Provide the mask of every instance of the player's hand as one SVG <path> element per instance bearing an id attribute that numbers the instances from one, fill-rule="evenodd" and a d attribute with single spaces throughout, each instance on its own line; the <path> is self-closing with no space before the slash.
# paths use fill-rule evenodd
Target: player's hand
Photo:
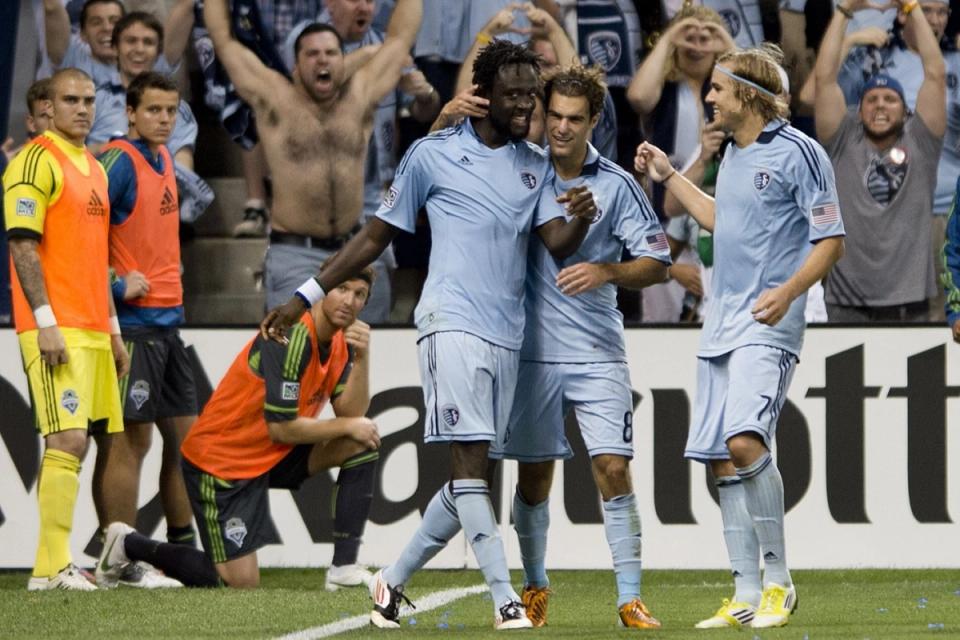
<path id="1" fill-rule="evenodd" d="M 144 274 L 135 270 L 130 272 L 123 276 L 125 284 L 124 300 L 129 300 L 141 297 L 147 294 L 150 289 L 150 285 L 149 281 Z"/>
<path id="2" fill-rule="evenodd" d="M 39 329 L 37 339 L 42 361 L 48 365 L 53 367 L 68 363 L 69 359 L 64 338 L 58 326 L 54 325 L 49 327 Z"/>
<path id="3" fill-rule="evenodd" d="M 556 283 L 561 292 L 568 296 L 574 296 L 597 288 L 609 282 L 611 277 L 607 265 L 584 262 L 566 267 L 559 272 L 556 278 Z"/>
<path id="4" fill-rule="evenodd" d="M 307 309 L 303 301 L 297 296 L 293 296 L 290 300 L 269 312 L 260 325 L 260 331 L 263 339 L 270 339 L 285 345 L 289 342 L 286 336 L 287 330 L 296 323 Z"/>
<path id="5" fill-rule="evenodd" d="M 701 133 L 701 150 L 700 157 L 705 162 L 712 160 L 718 153 L 723 142 L 726 137 L 726 133 L 722 130 L 719 124 L 715 122 L 709 122 L 704 127 Z"/>
<path id="6" fill-rule="evenodd" d="M 672 25 L 663 35 L 668 43 L 677 48 L 691 48 L 698 37 L 702 24 L 696 17 L 688 17 Z"/>
<path id="7" fill-rule="evenodd" d="M 960 318 L 953 323 L 952 329 L 952 334 L 954 342 L 960 343 Z"/>
<path id="8" fill-rule="evenodd" d="M 371 450 L 379 449 L 380 445 L 380 436 L 376 424 L 368 418 L 362 417 L 352 418 L 349 430 L 351 439 L 355 440 Z"/>
<path id="9" fill-rule="evenodd" d="M 867 27 L 850 34 L 845 38 L 847 42 L 850 46 L 867 46 L 882 47 L 886 45 L 890 37 L 890 33 L 887 31 L 878 27 Z"/>
<path id="10" fill-rule="evenodd" d="M 672 278 L 676 280 L 685 290 L 698 297 L 703 297 L 703 289 L 701 277 L 701 273 L 699 265 L 689 264 L 675 264 L 671 266 L 669 271 Z"/>
<path id="11" fill-rule="evenodd" d="M 460 121 L 463 117 L 470 117 L 483 118 L 487 116 L 489 104 L 488 99 L 475 95 L 479 85 L 472 85 L 459 93 L 442 108 L 440 116 L 448 126 Z"/>
<path id="12" fill-rule="evenodd" d="M 597 214 L 597 207 L 592 194 L 586 185 L 581 185 L 572 188 L 556 198 L 556 203 L 565 204 L 565 209 L 567 214 L 575 218 L 579 218 L 589 222 L 595 222 Z"/>
<path id="13" fill-rule="evenodd" d="M 789 309 L 790 305 L 794 299 L 784 285 L 771 289 L 767 289 L 762 292 L 751 311 L 754 320 L 765 325 L 774 326 L 785 316 Z"/>
<path id="14" fill-rule="evenodd" d="M 666 154 L 661 150 L 647 141 L 638 146 L 637 151 L 635 156 L 634 167 L 637 172 L 648 175 L 658 183 L 671 176 L 675 170 Z"/>
<path id="15" fill-rule="evenodd" d="M 368 354 L 370 338 L 370 325 L 358 319 L 344 330 L 344 338 L 347 344 L 354 348 L 354 358 L 359 359 L 364 358 Z"/>
<path id="16" fill-rule="evenodd" d="M 113 334 L 111 337 L 111 348 L 117 372 L 118 378 L 122 378 L 128 374 L 130 369 L 130 357 L 120 334 Z"/>

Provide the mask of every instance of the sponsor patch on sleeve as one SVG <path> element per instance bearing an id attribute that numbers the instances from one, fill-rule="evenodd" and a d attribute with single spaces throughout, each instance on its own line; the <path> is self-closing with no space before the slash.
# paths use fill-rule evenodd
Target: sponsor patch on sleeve
<path id="1" fill-rule="evenodd" d="M 35 217 L 36 205 L 36 201 L 31 198 L 18 198 L 16 205 L 16 215 L 26 217 Z"/>
<path id="2" fill-rule="evenodd" d="M 394 207 L 399 196 L 399 191 L 392 185 L 387 191 L 384 196 L 383 201 L 383 206 L 387 208 L 392 208 Z"/>
<path id="3" fill-rule="evenodd" d="M 300 382 L 284 382 L 282 385 L 281 396 L 283 400 L 292 401 L 299 400 L 300 394 Z"/>

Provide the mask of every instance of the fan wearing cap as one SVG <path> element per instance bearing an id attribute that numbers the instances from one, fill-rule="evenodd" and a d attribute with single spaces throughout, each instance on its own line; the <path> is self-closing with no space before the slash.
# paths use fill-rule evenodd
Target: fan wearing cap
<path id="1" fill-rule="evenodd" d="M 823 38 L 815 70 L 816 92 L 816 131 L 834 165 L 840 190 L 840 204 L 849 236 L 844 257 L 832 271 L 826 285 L 827 312 L 830 322 L 905 321 L 925 321 L 929 319 L 929 298 L 935 294 L 934 261 L 930 243 L 934 194 L 941 146 L 946 127 L 945 64 L 934 33 L 915 0 L 898 0 L 899 10 L 915 37 L 923 68 L 923 80 L 917 93 L 915 112 L 909 110 L 901 83 L 887 74 L 874 74 L 864 83 L 858 106 L 848 109 L 838 80 L 843 36 L 850 14 L 875 6 L 865 0 L 845 0 L 838 7 Z"/>

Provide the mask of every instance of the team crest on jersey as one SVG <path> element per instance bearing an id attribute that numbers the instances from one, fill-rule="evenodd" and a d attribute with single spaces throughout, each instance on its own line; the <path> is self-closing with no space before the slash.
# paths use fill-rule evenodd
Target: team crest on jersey
<path id="1" fill-rule="evenodd" d="M 535 175 L 529 171 L 523 170 L 520 174 L 520 179 L 524 186 L 531 190 L 535 189 L 537 185 L 537 179 Z"/>
<path id="2" fill-rule="evenodd" d="M 243 542 L 247 534 L 247 527 L 241 518 L 230 518 L 226 523 L 224 529 L 224 533 L 226 537 L 240 548 L 242 548 Z"/>
<path id="3" fill-rule="evenodd" d="M 300 394 L 300 382 L 283 382 L 281 392 L 282 400 L 293 401 L 299 400 Z"/>
<path id="4" fill-rule="evenodd" d="M 150 395 L 150 386 L 148 382 L 144 380 L 137 380 L 132 386 L 128 396 L 133 400 L 137 410 L 140 410 L 149 399 Z"/>
<path id="5" fill-rule="evenodd" d="M 392 185 L 387 191 L 384 196 L 383 202 L 383 206 L 389 209 L 394 207 L 399 196 L 399 191 Z"/>
<path id="6" fill-rule="evenodd" d="M 459 409 L 454 405 L 447 405 L 441 408 L 441 414 L 444 421 L 448 426 L 453 427 L 459 422 L 460 414 Z"/>
<path id="7" fill-rule="evenodd" d="M 719 13 L 726 23 L 730 33 L 734 38 L 739 34 L 741 27 L 741 22 L 740 18 L 735 11 L 727 9 L 719 11 Z"/>
<path id="8" fill-rule="evenodd" d="M 600 31 L 590 34 L 587 40 L 587 47 L 591 60 L 599 65 L 607 72 L 611 71 L 618 63 L 622 54 L 622 45 L 620 35 L 613 31 Z"/>
<path id="9" fill-rule="evenodd" d="M 17 216 L 30 217 L 35 217 L 36 201 L 31 198 L 19 198 L 16 203 L 16 209 L 15 211 Z"/>
<path id="10" fill-rule="evenodd" d="M 769 174 L 765 171 L 759 171 L 755 173 L 753 181 L 755 188 L 759 191 L 764 190 L 768 185 L 771 179 Z"/>
<path id="11" fill-rule="evenodd" d="M 73 416 L 79 407 L 79 399 L 75 391 L 71 389 L 63 391 L 61 398 L 61 405 Z"/>

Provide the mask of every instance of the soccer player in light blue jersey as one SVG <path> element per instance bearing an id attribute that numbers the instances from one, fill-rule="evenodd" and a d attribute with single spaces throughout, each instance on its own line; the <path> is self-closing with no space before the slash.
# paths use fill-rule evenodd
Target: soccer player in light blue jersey
<path id="1" fill-rule="evenodd" d="M 512 505 L 525 573 L 522 600 L 535 627 L 545 625 L 550 584 L 545 569 L 550 492 L 556 459 L 569 459 L 573 454 L 564 434 L 564 418 L 573 409 L 592 460 L 593 474 L 603 499 L 604 526 L 617 578 L 619 620 L 625 627 L 658 629 L 660 625 L 640 599 L 640 520 L 628 463 L 633 456 L 633 403 L 624 342 L 622 317 L 616 305 L 617 286 L 637 288 L 664 281 L 670 258 L 666 237 L 646 196 L 630 174 L 601 156 L 588 141 L 602 111 L 606 91 L 601 70 L 576 66 L 560 69 L 546 84 L 546 128 L 552 164 L 558 178 L 551 188 L 558 194 L 573 186 L 588 185 L 598 208 L 598 216 L 576 254 L 558 262 L 539 239 L 531 238 L 527 272 L 525 305 L 526 319 L 517 393 L 506 433 L 491 449 L 491 457 L 519 460 L 519 481 Z M 625 249 L 633 259 L 620 263 Z"/>
<path id="2" fill-rule="evenodd" d="M 842 255 L 844 233 L 833 170 L 824 148 L 782 120 L 787 108 L 780 98 L 779 49 L 772 46 L 731 52 L 717 59 L 707 100 L 715 109 L 715 120 L 734 137 L 721 160 L 714 199 L 706 195 L 674 170 L 663 152 L 646 143 L 639 146 L 634 166 L 667 188 L 703 228 L 714 232 L 713 300 L 704 323 L 699 351 L 697 396 L 685 456 L 709 464 L 718 488 L 725 538 L 737 591 L 713 616 L 698 623 L 697 628 L 784 626 L 796 606 L 797 598 L 785 557 L 783 483 L 770 452 L 777 422 L 802 345 L 806 291 L 823 278 Z M 762 551 L 765 571 L 761 582 L 758 562 Z"/>
<path id="3" fill-rule="evenodd" d="M 318 276 L 304 284 L 293 299 L 267 315 L 261 329 L 274 337 L 327 291 L 379 256 L 398 230 L 413 232 L 418 209 L 425 206 L 434 238 L 427 279 L 415 315 L 426 411 L 425 441 L 450 444 L 453 477 L 434 497 L 423 516 L 420 528 L 396 562 L 374 575 L 369 588 L 375 603 L 370 623 L 382 628 L 396 628 L 404 584 L 462 527 L 493 595 L 496 629 L 514 629 L 532 626 L 511 584 L 502 544 L 489 496 L 487 455 L 490 443 L 502 437 L 513 401 L 524 320 L 522 312 L 527 249 L 532 228 L 558 260 L 575 252 L 597 212 L 591 194 L 584 186 L 571 189 L 559 197 L 544 187 L 554 179 L 545 151 L 525 141 L 536 97 L 541 90 L 536 56 L 524 47 L 497 40 L 481 51 L 473 67 L 477 94 L 489 100 L 488 116 L 470 119 L 414 142 L 400 163 L 395 180 L 378 213 Z"/>

